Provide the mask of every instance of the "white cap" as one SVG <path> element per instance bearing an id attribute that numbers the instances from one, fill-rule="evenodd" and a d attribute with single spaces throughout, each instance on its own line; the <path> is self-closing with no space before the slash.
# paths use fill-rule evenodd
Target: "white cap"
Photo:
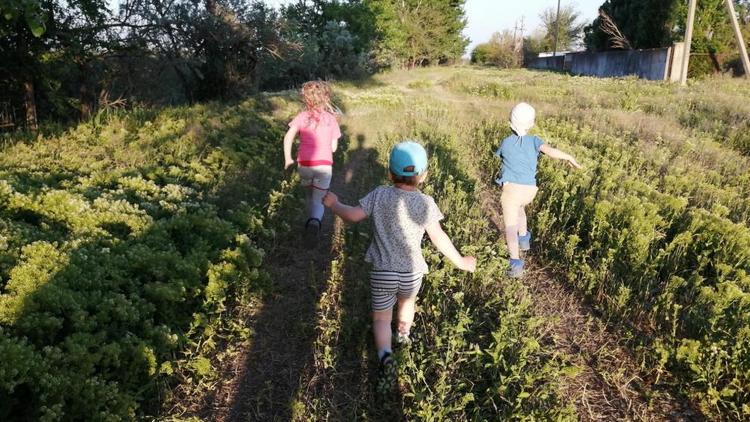
<path id="1" fill-rule="evenodd" d="M 510 114 L 510 120 L 509 118 L 511 129 L 520 136 L 525 136 L 534 125 L 535 117 L 535 109 L 527 103 L 522 102 L 514 106 Z"/>

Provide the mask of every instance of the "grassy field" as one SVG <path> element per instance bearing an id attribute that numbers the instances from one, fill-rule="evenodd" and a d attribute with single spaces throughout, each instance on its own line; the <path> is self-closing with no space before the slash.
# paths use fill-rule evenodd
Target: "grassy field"
<path id="1" fill-rule="evenodd" d="M 421 293 L 412 348 L 399 350 L 399 388 L 385 395 L 375 390 L 377 367 L 371 344 L 367 279 L 363 256 L 369 240 L 369 225 L 347 226 L 329 217 L 325 223 L 326 241 L 315 251 L 302 251 L 297 243 L 301 195 L 294 175 L 281 172 L 281 138 L 286 123 L 299 107 L 294 92 L 265 94 L 243 102 L 127 112 L 75 127 L 63 134 L 35 139 L 5 137 L 0 157 L 0 389 L 0 420 L 140 419 L 330 420 L 458 420 L 535 419 L 741 420 L 750 418 L 750 107 L 750 84 L 741 80 L 711 79 L 686 87 L 628 79 L 605 80 L 523 70 L 505 71 L 465 67 L 424 69 L 383 74 L 362 83 L 335 83 L 345 137 L 337 157 L 333 189 L 351 203 L 385 180 L 388 147 L 405 137 L 421 140 L 430 152 L 430 175 L 424 188 L 447 215 L 443 225 L 463 253 L 477 255 L 480 267 L 473 276 L 458 272 L 427 243 L 424 251 L 431 269 Z M 505 120 L 517 101 L 528 101 L 538 109 L 538 126 L 531 132 L 574 155 L 586 168 L 579 173 L 543 157 L 539 171 L 540 192 L 529 215 L 536 240 L 527 277 L 519 281 L 503 277 L 507 256 L 497 218 L 499 189 L 491 184 L 499 165 L 492 153 L 509 131 Z M 569 318 L 570 301 L 577 303 L 580 325 Z"/>

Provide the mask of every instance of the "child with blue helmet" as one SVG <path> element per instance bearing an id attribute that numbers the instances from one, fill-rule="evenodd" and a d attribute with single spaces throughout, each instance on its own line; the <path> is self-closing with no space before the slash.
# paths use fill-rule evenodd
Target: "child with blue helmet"
<path id="1" fill-rule="evenodd" d="M 528 131 L 533 127 L 535 119 L 535 110 L 531 105 L 521 102 L 512 109 L 510 116 L 510 124 L 513 134 L 504 139 L 495 154 L 502 159 L 502 166 L 500 175 L 496 181 L 502 188 L 501 202 L 504 224 L 506 242 L 510 257 L 509 269 L 506 274 L 511 277 L 521 277 L 524 270 L 524 263 L 520 256 L 520 251 L 530 250 L 531 234 L 528 230 L 525 207 L 532 202 L 538 190 L 536 180 L 537 165 L 539 154 L 543 153 L 550 158 L 567 161 L 571 166 L 578 169 L 582 168 L 573 157 L 544 143 L 539 137 L 528 135 Z"/>
<path id="2" fill-rule="evenodd" d="M 383 374 L 387 377 L 395 374 L 395 362 L 391 355 L 392 337 L 391 324 L 393 307 L 398 302 L 398 320 L 397 343 L 408 343 L 410 330 L 414 317 L 415 302 L 422 282 L 423 275 L 429 271 L 421 250 L 421 241 L 426 231 L 435 246 L 461 270 L 473 272 L 476 266 L 476 258 L 459 254 L 440 224 L 443 215 L 432 198 L 417 189 L 426 177 L 428 164 L 427 153 L 419 143 L 408 141 L 398 144 L 392 149 L 389 162 L 390 176 L 393 185 L 378 187 L 359 200 L 359 206 L 350 206 L 340 203 L 336 195 L 330 191 L 323 199 L 323 204 L 346 222 L 358 222 L 368 217 L 372 219 L 374 236 L 365 258 L 373 267 L 370 278 L 373 315 L 373 331 Z"/>

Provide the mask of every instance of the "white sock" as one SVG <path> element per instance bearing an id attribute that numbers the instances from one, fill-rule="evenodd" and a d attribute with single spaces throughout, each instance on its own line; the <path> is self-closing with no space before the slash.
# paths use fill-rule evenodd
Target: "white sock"
<path id="1" fill-rule="evenodd" d="M 316 218 L 321 222 L 324 214 L 325 208 L 322 202 L 322 199 L 325 195 L 327 191 L 315 188 L 311 188 L 311 194 L 309 197 L 308 201 L 309 218 Z"/>
<path id="2" fill-rule="evenodd" d="M 384 356 L 388 353 L 388 354 L 392 353 L 392 350 L 389 348 L 383 348 L 378 350 L 378 356 L 379 360 L 382 360 Z"/>

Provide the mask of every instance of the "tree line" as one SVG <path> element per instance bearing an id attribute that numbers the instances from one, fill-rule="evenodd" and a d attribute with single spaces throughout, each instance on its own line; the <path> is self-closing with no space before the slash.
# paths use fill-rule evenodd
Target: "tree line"
<path id="1" fill-rule="evenodd" d="M 309 79 L 353 78 L 362 77 L 383 68 L 411 67 L 452 62 L 460 58 L 468 42 L 461 33 L 466 24 L 463 8 L 464 0 L 302 0 L 277 8 L 258 0 L 120 0 L 116 10 L 110 10 L 107 0 L 0 0 L 0 113 L 12 114 L 14 123 L 36 131 L 39 120 L 64 121 L 90 118 L 97 113 L 134 104 L 168 104 L 240 97 L 259 90 L 286 89 Z"/>

